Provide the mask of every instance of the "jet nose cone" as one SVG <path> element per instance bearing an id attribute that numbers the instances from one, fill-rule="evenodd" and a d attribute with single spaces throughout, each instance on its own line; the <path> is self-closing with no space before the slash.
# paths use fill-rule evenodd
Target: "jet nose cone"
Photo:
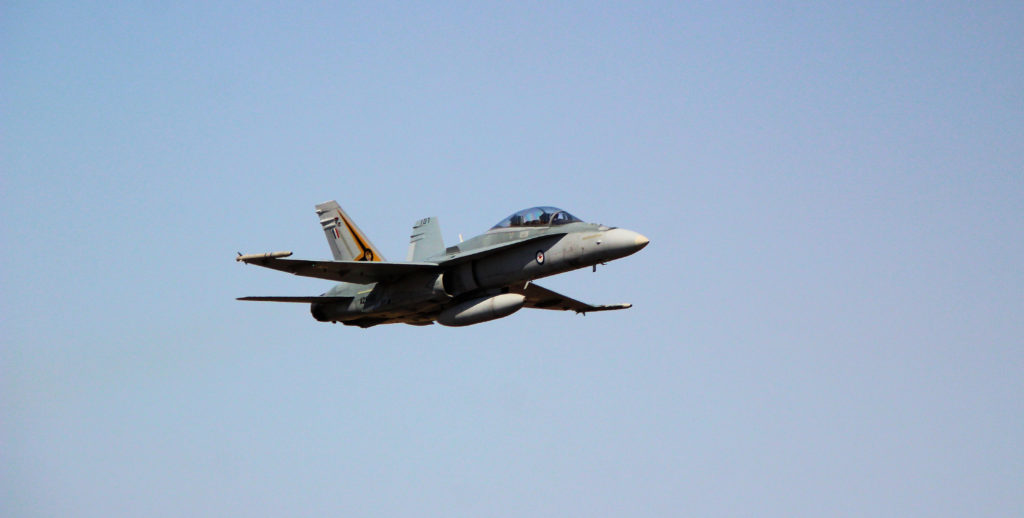
<path id="1" fill-rule="evenodd" d="M 635 241 L 634 241 L 639 250 L 646 246 L 651 241 L 647 237 L 640 234 L 636 233 Z"/>
<path id="2" fill-rule="evenodd" d="M 616 228 L 606 232 L 602 240 L 607 246 L 608 252 L 616 257 L 622 257 L 636 252 L 643 248 L 649 243 L 649 239 L 639 233 L 626 229 Z"/>

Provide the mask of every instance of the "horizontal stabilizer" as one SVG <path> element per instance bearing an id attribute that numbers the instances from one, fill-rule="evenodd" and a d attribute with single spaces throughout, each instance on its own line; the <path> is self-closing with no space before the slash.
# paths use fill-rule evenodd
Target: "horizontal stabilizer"
<path id="1" fill-rule="evenodd" d="M 436 263 L 405 263 L 358 261 L 321 261 L 286 259 L 279 258 L 269 254 L 251 254 L 235 258 L 247 264 L 251 264 L 286 272 L 301 276 L 361 284 L 394 280 L 411 274 L 440 271 Z"/>
<path id="2" fill-rule="evenodd" d="M 626 309 L 630 308 L 633 304 L 591 305 L 565 296 L 532 283 L 527 283 L 524 288 L 512 290 L 523 295 L 527 298 L 524 307 L 539 309 L 556 310 L 570 310 L 580 313 Z"/>
<path id="3" fill-rule="evenodd" d="M 235 300 L 248 301 L 286 302 L 291 303 L 310 303 L 319 302 L 342 303 L 350 302 L 353 298 L 349 297 L 325 296 L 250 296 L 248 297 L 240 297 Z"/>

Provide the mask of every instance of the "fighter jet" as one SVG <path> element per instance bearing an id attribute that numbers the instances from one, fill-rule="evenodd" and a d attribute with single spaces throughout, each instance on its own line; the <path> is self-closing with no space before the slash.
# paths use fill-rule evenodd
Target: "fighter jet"
<path id="1" fill-rule="evenodd" d="M 595 305 L 584 303 L 536 285 L 532 280 L 590 266 L 596 271 L 597 265 L 635 253 L 646 246 L 650 240 L 635 231 L 584 222 L 560 208 L 542 206 L 521 210 L 500 221 L 484 234 L 445 248 L 436 216 L 422 219 L 413 225 L 406 261 L 389 263 L 335 200 L 315 206 L 335 261 L 287 259 L 291 252 L 238 255 L 237 261 L 308 277 L 337 281 L 337 285 L 319 296 L 264 296 L 242 297 L 237 300 L 309 303 L 315 320 L 368 328 L 380 324 L 400 323 L 422 325 L 466 326 L 505 317 L 524 307 L 551 310 L 570 310 L 582 313 L 630 308 L 631 304 Z"/>

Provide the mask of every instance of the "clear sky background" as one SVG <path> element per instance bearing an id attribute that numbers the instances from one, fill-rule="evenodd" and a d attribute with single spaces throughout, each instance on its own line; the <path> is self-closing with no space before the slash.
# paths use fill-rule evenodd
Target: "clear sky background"
<path id="1" fill-rule="evenodd" d="M 0 6 L 0 246 L 0 516 L 1020 516 L 1024 507 L 1024 6 L 1021 2 L 787 3 L 621 3 L 481 2 L 224 4 L 14 1 Z M 390 259 L 403 259 L 412 222 L 438 215 L 447 244 L 483 231 L 513 211 L 542 203 L 559 206 L 584 219 L 637 230 L 652 240 L 643 252 L 600 268 L 550 278 L 540 284 L 592 303 L 633 302 L 632 310 L 588 315 L 530 310 L 471 328 L 381 326 L 367 330 L 315 323 L 305 305 L 236 302 L 238 295 L 317 295 L 331 284 L 238 264 L 233 255 L 284 249 L 311 260 L 331 257 L 312 205 L 336 198 Z"/>

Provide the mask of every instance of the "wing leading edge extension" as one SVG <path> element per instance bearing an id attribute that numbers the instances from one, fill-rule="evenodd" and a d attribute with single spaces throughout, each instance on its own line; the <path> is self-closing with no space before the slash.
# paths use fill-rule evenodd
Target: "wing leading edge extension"
<path id="1" fill-rule="evenodd" d="M 444 260 L 439 261 L 439 264 L 446 267 L 455 265 L 487 256 L 509 249 L 546 240 L 553 243 L 565 236 L 567 232 L 551 232 L 509 242 L 504 242 L 495 244 L 480 248 L 463 251 L 448 252 Z M 458 248 L 458 246 L 452 248 Z"/>

